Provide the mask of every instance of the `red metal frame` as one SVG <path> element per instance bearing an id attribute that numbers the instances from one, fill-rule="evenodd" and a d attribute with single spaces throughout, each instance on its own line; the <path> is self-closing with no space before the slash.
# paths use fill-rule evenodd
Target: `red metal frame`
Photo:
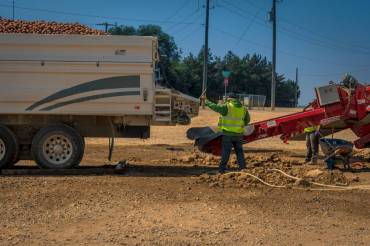
<path id="1" fill-rule="evenodd" d="M 254 132 L 248 136 L 244 136 L 244 142 L 246 143 L 274 136 L 281 135 L 281 139 L 285 142 L 290 138 L 298 134 L 302 134 L 305 127 L 313 125 L 330 126 L 331 123 L 339 122 L 343 122 L 344 125 L 341 130 L 349 128 L 360 138 L 354 142 L 357 148 L 370 147 L 370 122 L 361 122 L 367 117 L 369 117 L 370 99 L 370 88 L 358 83 L 353 93 L 348 93 L 346 89 L 338 85 L 337 88 L 340 99 L 340 102 L 322 106 L 317 99 L 310 103 L 310 108 L 306 108 L 301 112 L 296 113 L 259 122 L 252 124 L 254 128 Z M 221 155 L 221 142 L 219 137 L 206 144 L 202 149 L 207 152 L 217 155 Z"/>

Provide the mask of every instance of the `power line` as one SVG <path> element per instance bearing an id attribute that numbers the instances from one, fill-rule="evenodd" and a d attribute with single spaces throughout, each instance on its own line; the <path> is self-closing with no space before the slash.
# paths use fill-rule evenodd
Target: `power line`
<path id="1" fill-rule="evenodd" d="M 335 73 L 319 74 L 307 74 L 303 73 L 302 75 L 301 73 L 301 76 L 306 77 L 329 77 L 342 75 L 345 73 Z"/>
<path id="2" fill-rule="evenodd" d="M 363 66 L 365 65 L 349 64 L 341 63 L 337 63 L 332 61 L 321 59 L 314 58 L 300 55 L 295 55 L 297 54 L 293 53 L 278 49 L 279 53 L 289 56 L 298 58 L 306 60 L 312 62 L 316 63 L 319 62 L 327 64 L 342 66 L 347 66 L 345 67 L 352 66 Z"/>
<path id="3" fill-rule="evenodd" d="M 170 21 L 157 20 L 143 19 L 134 19 L 118 17 L 108 16 L 103 16 L 86 14 L 67 12 L 60 11 L 47 9 L 41 9 L 31 8 L 15 5 L 14 4 L 15 8 L 32 11 L 44 12 L 60 14 L 65 15 L 70 15 L 81 16 L 85 17 L 98 18 L 122 20 L 128 20 L 136 22 L 148 22 L 169 23 L 175 26 L 179 26 L 177 24 L 190 26 L 191 25 L 198 25 L 198 28 L 203 24 L 194 22 Z M 282 50 L 278 50 L 279 53 L 289 56 L 295 57 L 316 63 L 317 62 L 329 63 L 334 65 L 345 66 L 353 66 L 350 64 L 343 64 L 325 60 L 301 56 L 294 53 L 287 52 Z M 270 49 L 270 48 L 259 43 L 244 39 L 242 35 L 241 40 L 249 43 L 256 46 L 262 47 L 266 49 Z M 228 8 L 227 10 L 245 19 L 250 19 L 250 17 L 240 13 Z M 260 18 L 256 18 L 255 22 L 262 26 L 269 28 L 265 23 L 260 23 Z M 185 19 L 190 17 L 196 14 L 200 9 L 197 9 L 187 16 L 185 16 Z M 13 8 L 13 5 L 1 4 L 0 3 L 0 7 Z M 240 39 L 240 36 L 233 35 L 234 38 Z M 219 4 L 220 7 L 224 7 L 226 10 L 225 6 Z"/>
<path id="4" fill-rule="evenodd" d="M 160 23 L 181 24 L 189 24 L 198 25 L 202 23 L 185 22 L 167 21 L 162 20 L 144 19 L 127 18 L 115 16 L 103 16 L 97 15 L 85 14 L 73 12 L 67 12 L 55 10 L 47 9 L 31 8 L 15 5 L 15 8 L 24 10 L 42 12 L 52 13 L 57 14 L 75 16 L 105 19 L 115 20 L 119 20 L 135 22 L 145 22 L 145 23 L 149 22 Z M 0 7 L 3 7 L 12 8 L 12 5 L 2 4 L 0 4 Z"/>
<path id="5" fill-rule="evenodd" d="M 245 1 L 241 1 L 239 2 L 245 3 L 256 8 L 256 9 L 260 9 L 261 8 L 262 10 L 263 6 L 261 6 L 252 1 L 248 0 L 243 0 Z"/>
<path id="6" fill-rule="evenodd" d="M 240 36 L 229 32 L 214 26 L 210 29 L 213 29 L 219 32 L 227 35 L 236 39 L 237 40 L 241 39 L 243 41 L 259 47 L 262 47 L 266 49 L 271 50 L 271 47 L 266 45 L 264 45 L 260 43 L 249 40 L 244 38 L 240 38 Z"/>
<path id="7" fill-rule="evenodd" d="M 281 21 L 297 28 L 301 31 L 303 30 L 313 35 L 318 36 L 331 42 L 334 44 L 341 44 L 345 46 L 345 45 L 349 45 L 352 47 L 357 47 L 363 49 L 369 50 L 370 48 L 370 47 L 367 47 L 359 45 L 354 45 L 351 43 L 343 43 L 342 40 L 334 39 L 324 35 L 318 32 L 313 31 L 307 28 L 292 22 L 284 18 L 281 18 Z"/>
<path id="8" fill-rule="evenodd" d="M 288 51 L 277 49 L 277 51 L 280 55 L 284 55 L 301 59 L 311 62 L 316 63 L 320 62 L 321 63 L 329 64 L 333 65 L 344 66 L 348 67 L 349 66 L 363 66 L 365 65 L 352 64 L 348 64 L 338 63 L 328 60 L 314 58 L 300 55 L 295 54 L 297 53 L 292 53 Z M 242 38 L 241 40 L 252 45 L 260 47 L 270 51 L 272 50 L 270 46 L 268 45 L 261 44 L 261 43 Z M 219 32 L 227 35 L 237 40 L 241 37 L 217 27 L 214 26 L 210 29 L 213 29 Z"/>
<path id="9" fill-rule="evenodd" d="M 234 48 L 239 44 L 241 40 L 246 34 L 250 29 L 251 27 L 254 23 L 256 19 L 260 12 L 261 12 L 262 8 L 261 8 L 259 9 L 258 9 L 254 16 L 247 26 L 245 30 L 243 32 L 238 41 L 235 43 Z"/>
<path id="10" fill-rule="evenodd" d="M 193 25 L 187 25 L 189 24 L 185 25 L 184 26 L 177 29 L 174 29 L 173 33 L 172 31 L 172 35 L 174 35 L 183 31 L 187 29 L 189 29 L 187 28 Z M 200 11 L 196 11 L 195 14 L 199 13 L 199 14 L 198 18 L 194 19 L 194 21 L 199 21 L 201 22 L 202 15 Z M 202 27 L 200 26 L 204 26 L 202 24 L 198 26 L 195 27 L 197 28 Z M 179 25 L 176 26 L 179 27 Z"/>
<path id="11" fill-rule="evenodd" d="M 178 42 L 182 42 L 190 37 L 195 36 L 193 35 L 201 30 L 201 27 L 196 27 L 196 28 L 191 30 L 191 32 L 187 33 L 185 36 L 178 40 Z"/>
<path id="12" fill-rule="evenodd" d="M 248 14 L 253 15 L 254 13 L 254 11 L 249 8 L 242 8 L 241 5 L 243 4 L 237 4 L 236 5 L 235 0 L 230 1 L 224 0 L 224 3 L 228 5 L 226 5 L 222 4 L 223 7 L 231 7 L 235 9 L 237 11 L 241 11 L 244 15 L 245 13 Z M 259 9 L 262 7 L 260 6 L 256 7 L 256 5 L 252 6 L 257 9 Z M 246 3 L 247 2 L 241 1 L 239 2 L 244 3 Z"/>
<path id="13" fill-rule="evenodd" d="M 292 38 L 299 40 L 300 40 L 309 44 L 327 49 L 336 50 L 341 50 L 339 51 L 344 52 L 357 53 L 363 55 L 368 55 L 370 54 L 370 50 L 366 51 L 361 51 L 353 49 L 349 47 L 340 47 L 336 45 L 324 43 L 322 41 L 315 39 L 308 39 L 299 33 L 288 29 L 283 27 L 280 27 L 280 32 L 285 35 Z"/>
<path id="14" fill-rule="evenodd" d="M 189 14 L 180 19 L 180 22 L 190 18 L 197 14 L 199 11 L 199 9 L 195 9 L 197 10 L 193 11 Z M 182 23 L 172 23 L 172 25 L 171 25 L 167 28 L 166 29 L 167 33 L 168 32 L 175 27 L 175 28 L 179 26 L 177 25 Z M 200 25 L 201 25 L 201 23 L 197 23 Z"/>
<path id="15" fill-rule="evenodd" d="M 182 5 L 181 4 L 179 8 L 175 10 L 175 12 L 166 18 L 165 21 L 167 21 L 171 19 L 176 16 L 177 16 L 177 15 L 182 9 L 186 7 L 186 5 L 191 1 L 185 0 Z"/>
<path id="16" fill-rule="evenodd" d="M 227 7 L 226 5 L 220 5 L 220 6 L 229 12 L 239 16 L 240 17 L 246 19 L 251 19 L 252 17 L 255 13 L 242 8 L 239 6 L 233 4 L 235 3 L 230 2 L 226 2 L 228 3 Z M 256 23 L 257 23 L 262 26 L 266 27 L 270 29 L 270 26 L 266 23 L 266 19 L 260 18 L 257 15 L 256 19 Z M 250 15 L 245 15 L 245 13 L 249 14 Z"/>
<path id="17" fill-rule="evenodd" d="M 249 16 L 247 16 L 239 12 L 241 10 L 237 9 L 239 10 L 234 10 L 228 7 L 229 6 L 222 5 L 218 5 L 222 8 L 233 14 L 238 16 L 242 18 L 243 19 L 251 20 L 251 17 Z M 256 17 L 255 23 L 259 24 L 259 25 L 269 29 L 271 28 L 266 24 L 268 23 L 262 22 L 260 18 Z M 252 15 L 254 14 L 253 12 Z"/>
<path id="18" fill-rule="evenodd" d="M 357 66 L 359 65 L 349 64 L 333 63 L 335 62 L 319 59 L 317 59 L 309 57 L 299 55 L 278 49 L 277 51 L 282 55 L 285 55 L 290 57 L 294 57 L 305 60 L 311 62 L 318 63 L 322 63 L 341 66 Z M 310 77 L 317 77 L 334 76 L 338 76 L 342 75 L 346 72 L 354 73 L 363 71 L 367 71 L 370 70 L 370 66 L 361 69 L 341 72 L 336 73 L 318 74 L 309 74 L 301 73 L 301 76 Z M 266 45 L 242 38 L 241 40 L 255 46 L 257 46 L 265 49 L 271 51 L 271 47 L 267 45 Z M 213 25 L 212 29 L 236 39 L 239 39 L 240 37 L 234 34 L 214 26 Z"/>
<path id="19" fill-rule="evenodd" d="M 344 51 L 343 49 L 347 49 L 345 51 L 350 52 L 356 52 L 362 55 L 367 55 L 363 53 L 365 53 L 370 52 L 369 50 L 365 51 L 366 52 L 352 49 L 356 47 L 352 47 L 338 46 L 338 43 L 336 42 L 333 44 L 329 44 L 325 43 L 321 40 L 316 39 L 312 39 L 312 37 L 308 37 L 308 38 L 303 35 L 302 32 L 296 32 L 283 27 L 280 27 L 280 31 L 283 35 L 303 41 L 312 45 L 317 46 L 328 49 L 336 50 L 341 49 L 339 50 Z M 236 9 L 230 9 L 229 7 L 224 5 L 220 5 L 221 7 L 230 12 L 242 18 L 246 19 L 250 19 L 250 16 L 247 16 L 239 12 L 240 10 L 240 6 L 239 8 L 231 3 L 230 4 L 231 8 L 232 7 Z M 258 24 L 266 28 L 271 28 L 265 24 L 261 18 L 257 18 L 260 20 L 258 21 L 254 21 Z M 361 47 L 362 49 L 366 49 L 367 48 Z M 245 12 L 248 12 L 246 11 L 242 10 Z"/>
<path id="20" fill-rule="evenodd" d="M 320 77 L 335 76 L 339 76 L 344 74 L 345 73 L 355 73 L 364 71 L 368 71 L 370 70 L 370 66 L 367 67 L 367 68 L 352 70 L 348 70 L 338 73 L 321 73 L 315 74 L 316 73 L 309 74 L 311 73 L 306 74 L 306 73 L 301 74 L 301 76 L 310 77 Z"/>

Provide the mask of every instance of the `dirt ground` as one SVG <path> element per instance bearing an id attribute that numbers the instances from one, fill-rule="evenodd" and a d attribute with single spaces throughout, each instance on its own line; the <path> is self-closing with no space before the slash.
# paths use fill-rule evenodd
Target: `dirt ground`
<path id="1" fill-rule="evenodd" d="M 110 170 L 119 160 L 127 160 L 130 166 L 120 174 L 86 175 L 0 175 L 0 245 L 220 245 L 370 245 L 370 191 L 357 190 L 345 191 L 316 191 L 314 187 L 298 183 L 277 173 L 270 173 L 267 169 L 276 167 L 294 176 L 303 177 L 313 170 L 316 174 L 307 180 L 346 187 L 370 185 L 370 151 L 357 151 L 357 158 L 364 163 L 364 169 L 353 172 L 338 170 L 327 172 L 321 160 L 318 166 L 303 165 L 305 142 L 292 142 L 285 146 L 278 137 L 267 139 L 245 145 L 248 171 L 275 185 L 283 185 L 289 188 L 270 188 L 259 183 L 254 179 L 239 174 L 225 175 L 212 174 L 217 168 L 218 159 L 199 152 L 185 136 L 186 130 L 193 126 L 214 125 L 217 121 L 217 114 L 205 110 L 188 126 L 164 127 L 152 127 L 152 139 L 146 140 L 125 139 L 117 141 L 112 163 L 107 161 L 107 140 L 88 139 L 82 168 L 102 166 Z M 251 110 L 253 122 L 294 112 L 294 110 L 280 109 L 276 112 Z M 336 136 L 351 140 L 356 138 L 350 131 L 344 131 Z M 30 162 L 21 162 L 21 166 L 35 165 Z M 235 166 L 234 157 L 230 166 Z"/>

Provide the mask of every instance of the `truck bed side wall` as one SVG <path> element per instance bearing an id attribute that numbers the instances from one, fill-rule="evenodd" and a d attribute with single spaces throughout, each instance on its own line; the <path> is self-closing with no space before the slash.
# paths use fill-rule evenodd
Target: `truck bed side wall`
<path id="1" fill-rule="evenodd" d="M 0 114 L 51 115 L 83 115 L 102 116 L 151 115 L 153 106 L 153 63 L 152 38 L 144 37 L 88 36 L 66 35 L 1 34 L 0 39 Z"/>

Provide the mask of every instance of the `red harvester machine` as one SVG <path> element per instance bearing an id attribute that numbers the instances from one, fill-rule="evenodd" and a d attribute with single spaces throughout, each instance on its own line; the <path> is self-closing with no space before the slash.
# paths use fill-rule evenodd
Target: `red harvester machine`
<path id="1" fill-rule="evenodd" d="M 365 86 L 349 75 L 348 78 L 343 81 L 339 84 L 330 84 L 326 86 L 319 87 L 315 89 L 317 99 L 312 102 L 301 112 L 254 123 L 248 126 L 244 135 L 244 141 L 247 143 L 257 140 L 280 135 L 280 137 L 285 143 L 290 139 L 294 139 L 302 136 L 304 128 L 311 125 L 319 125 L 323 136 L 349 128 L 359 137 L 354 143 L 358 149 L 370 147 L 370 86 Z M 187 134 L 190 139 L 196 140 L 196 143 L 201 151 L 216 155 L 220 155 L 221 151 L 221 134 L 212 128 L 208 127 L 192 128 L 188 130 Z"/>

